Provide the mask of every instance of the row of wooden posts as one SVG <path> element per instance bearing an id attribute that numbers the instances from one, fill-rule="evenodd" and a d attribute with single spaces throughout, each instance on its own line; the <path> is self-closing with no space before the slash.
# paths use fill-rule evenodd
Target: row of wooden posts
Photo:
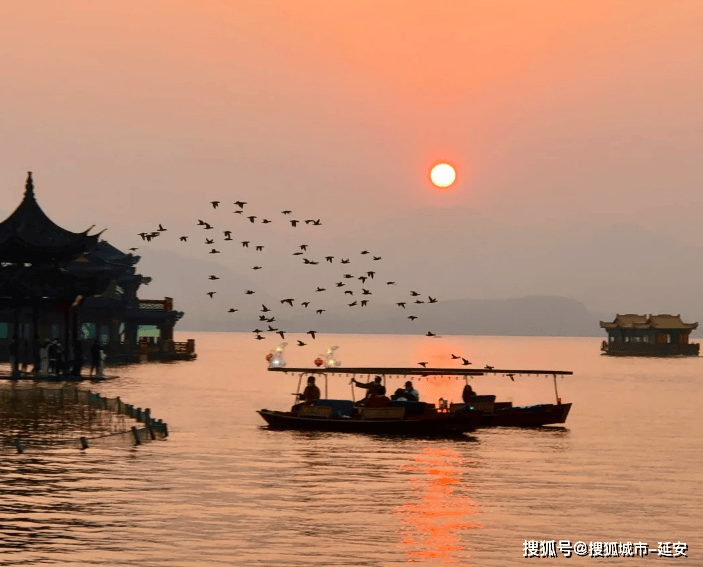
<path id="1" fill-rule="evenodd" d="M 150 408 L 143 409 L 134 405 L 123 403 L 120 397 L 112 398 L 104 397 L 97 393 L 93 393 L 88 389 L 87 394 L 88 405 L 97 409 L 112 411 L 119 414 L 129 417 L 145 425 L 141 432 L 136 426 L 132 426 L 130 431 L 135 445 L 139 445 L 146 440 L 143 435 L 148 434 L 150 440 L 156 440 L 157 434 L 161 437 L 168 437 L 168 425 L 160 419 L 156 420 L 151 417 L 151 412 Z M 88 439 L 85 435 L 80 437 L 81 450 L 89 449 L 91 440 L 110 436 L 116 434 L 112 434 Z M 21 438 L 17 437 L 15 440 L 15 445 L 18 453 L 24 453 L 24 447 Z"/>

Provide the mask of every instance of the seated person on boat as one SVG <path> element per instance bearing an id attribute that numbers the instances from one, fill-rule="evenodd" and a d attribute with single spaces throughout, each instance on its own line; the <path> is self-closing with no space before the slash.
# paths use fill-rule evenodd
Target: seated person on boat
<path id="1" fill-rule="evenodd" d="M 369 405 L 369 402 L 376 406 L 379 400 L 373 400 L 376 398 L 382 398 L 388 402 L 388 398 L 384 395 L 386 394 L 386 389 L 382 382 L 382 376 L 376 376 L 373 382 L 363 383 L 358 381 L 354 378 L 352 378 L 352 383 L 356 386 L 367 390 L 365 398 L 359 401 L 357 405 Z"/>
<path id="2" fill-rule="evenodd" d="M 398 388 L 395 392 L 391 397 L 392 400 L 397 401 L 412 401 L 416 402 L 419 401 L 419 392 L 413 387 L 413 383 L 410 381 L 405 382 L 405 388 Z"/>
<path id="3" fill-rule="evenodd" d="M 471 385 L 467 383 L 464 388 L 462 394 L 462 398 L 465 404 L 470 404 L 473 398 L 476 394 Z"/>
<path id="4" fill-rule="evenodd" d="M 307 385 L 302 394 L 298 394 L 298 395 L 302 404 L 312 404 L 315 400 L 319 400 L 321 396 L 320 388 L 315 385 L 315 376 L 309 376 L 307 381 Z"/>

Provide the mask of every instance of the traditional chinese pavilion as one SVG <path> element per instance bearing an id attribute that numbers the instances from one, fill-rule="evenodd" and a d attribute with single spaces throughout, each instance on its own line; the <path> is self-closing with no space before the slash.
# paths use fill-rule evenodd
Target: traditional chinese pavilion
<path id="1" fill-rule="evenodd" d="M 173 309 L 173 302 L 169 297 L 162 300 L 139 300 L 136 292 L 142 283 L 149 284 L 150 278 L 137 274 L 134 266 L 140 257 L 123 253 L 99 238 L 100 234 L 88 235 L 92 228 L 80 233 L 73 233 L 58 226 L 46 216 L 36 201 L 31 171 L 27 179 L 24 198 L 18 207 L 0 226 L 0 359 L 8 360 L 10 341 L 27 339 L 31 347 L 30 363 L 35 364 L 39 340 L 59 338 L 70 350 L 76 338 L 87 339 L 100 338 L 110 361 L 129 361 L 147 358 L 195 358 L 194 343 L 173 343 L 173 326 L 184 314 Z M 140 344 L 138 339 L 139 325 L 155 325 L 160 331 L 159 342 L 152 344 Z M 17 360 L 12 374 L 17 375 Z M 88 345 L 84 345 L 88 361 Z"/>
<path id="2" fill-rule="evenodd" d="M 608 341 L 603 341 L 601 349 L 605 354 L 624 356 L 698 356 L 700 345 L 696 343 L 689 343 L 689 334 L 698 327 L 698 323 L 684 323 L 679 315 L 670 315 L 666 314 L 654 315 L 618 314 L 613 322 L 600 322 L 600 326 L 608 332 Z"/>

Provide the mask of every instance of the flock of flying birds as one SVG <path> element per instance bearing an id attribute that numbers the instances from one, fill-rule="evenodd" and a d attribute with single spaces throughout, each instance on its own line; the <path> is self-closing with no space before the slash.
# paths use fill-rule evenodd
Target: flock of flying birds
<path id="1" fill-rule="evenodd" d="M 347 307 L 366 307 L 370 301 L 369 297 L 373 295 L 371 288 L 376 281 L 376 271 L 366 269 L 359 276 L 348 273 L 341 274 L 340 281 L 326 287 L 317 286 L 313 293 L 329 295 L 338 289 L 352 300 Z M 276 321 L 273 309 L 262 303 L 256 327 L 253 331 L 255 340 L 265 340 L 264 333 L 277 333 L 283 340 L 287 331 L 281 330 L 271 325 Z M 301 257 L 302 265 L 317 265 L 322 262 L 334 264 L 336 256 L 328 255 L 316 260 L 308 258 L 308 244 L 299 244 L 292 255 Z M 436 297 L 427 296 L 427 300 L 422 300 L 419 292 L 412 290 L 408 293 L 410 298 L 396 303 L 399 308 L 406 309 L 409 304 L 432 304 L 438 301 Z M 252 224 L 268 224 L 274 222 L 270 219 L 246 214 L 244 208 L 247 202 L 237 201 L 232 203 L 239 208 L 232 212 L 248 220 Z M 308 219 L 303 221 L 289 218 L 292 214 L 292 210 L 284 210 L 279 213 L 295 229 L 302 221 L 305 225 L 322 226 L 321 219 Z M 138 233 L 144 242 L 150 242 L 167 231 L 160 223 L 155 231 Z M 205 233 L 203 242 L 210 247 L 209 255 L 222 253 L 217 248 L 215 233 Z M 241 246 L 257 252 L 264 252 L 265 245 L 255 244 L 250 248 L 251 240 L 242 240 Z M 383 257 L 372 254 L 369 250 L 362 250 L 360 256 L 371 257 L 371 262 L 381 261 Z M 216 230 L 210 223 L 198 219 L 197 224 L 203 231 Z M 226 242 L 234 241 L 231 230 L 223 230 L 222 246 Z M 297 300 L 293 298 L 284 298 L 280 300 L 281 306 L 286 305 L 293 307 Z M 319 301 L 320 307 L 314 304 L 315 314 L 322 315 L 327 311 Z M 348 265 L 352 263 L 352 258 L 339 258 L 339 264 Z M 298 303 L 306 308 L 314 303 L 319 303 L 315 301 L 303 301 Z M 462 359 L 464 365 L 472 364 L 466 359 L 452 354 L 452 359 Z M 361 289 L 350 289 L 354 281 L 361 282 Z M 218 209 L 221 201 L 211 201 L 212 209 Z M 306 333 L 314 340 L 318 331 L 311 330 Z M 205 293 L 212 299 L 219 292 L 209 291 Z M 212 273 L 207 280 L 216 281 L 220 278 Z M 415 321 L 419 317 L 411 314 L 406 317 L 411 321 Z M 179 236 L 179 241 L 187 242 L 190 236 Z M 396 281 L 385 281 L 386 286 L 396 286 Z M 250 296 L 257 292 L 246 289 L 243 293 Z M 251 270 L 258 271 L 264 267 L 256 264 Z M 302 347 L 308 344 L 298 339 L 296 344 Z M 226 312 L 234 313 L 240 310 L 232 307 Z M 435 333 L 428 331 L 425 336 L 436 337 Z M 426 361 L 418 363 L 426 368 Z M 138 248 L 129 248 L 132 252 Z M 257 328 L 266 325 L 265 329 Z"/>

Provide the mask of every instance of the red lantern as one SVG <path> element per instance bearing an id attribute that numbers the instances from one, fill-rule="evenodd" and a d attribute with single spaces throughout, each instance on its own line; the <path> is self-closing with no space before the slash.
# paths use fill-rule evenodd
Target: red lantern
<path id="1" fill-rule="evenodd" d="M 273 356 L 274 355 L 270 353 L 266 355 L 266 360 L 270 362 L 272 360 Z"/>
<path id="2" fill-rule="evenodd" d="M 324 360 L 320 358 L 316 358 L 314 362 L 317 367 L 323 366 Z"/>

